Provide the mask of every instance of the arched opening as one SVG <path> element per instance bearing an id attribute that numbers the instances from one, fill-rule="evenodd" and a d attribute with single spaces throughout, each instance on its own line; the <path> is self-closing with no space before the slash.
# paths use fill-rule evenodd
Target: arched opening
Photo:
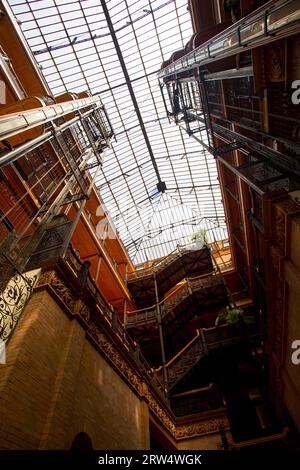
<path id="1" fill-rule="evenodd" d="M 70 450 L 75 451 L 86 451 L 93 450 L 92 440 L 91 439 L 88 434 L 84 432 L 79 432 L 75 437 L 71 445 Z"/>

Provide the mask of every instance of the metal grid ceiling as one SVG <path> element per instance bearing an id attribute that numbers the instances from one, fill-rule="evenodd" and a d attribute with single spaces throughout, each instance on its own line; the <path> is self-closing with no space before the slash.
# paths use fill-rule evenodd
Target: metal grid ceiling
<path id="1" fill-rule="evenodd" d="M 77 92 L 87 90 L 94 94 L 100 94 L 110 117 L 116 136 L 116 141 L 106 155 L 103 170 L 96 183 L 119 233 L 133 260 L 137 263 L 162 256 L 173 250 L 177 244 L 190 242 L 192 233 L 200 226 L 208 229 L 209 240 L 226 238 L 227 234 L 223 207 L 214 159 L 202 146 L 167 119 L 157 77 L 162 61 L 167 59 L 174 50 L 184 46 L 192 34 L 192 28 L 186 0 L 109 0 L 105 2 L 118 46 L 114 42 L 100 0 L 83 0 L 79 1 L 59 0 L 29 1 L 9 0 L 13 11 L 22 24 L 22 30 L 37 60 L 54 95 L 69 91 Z M 157 189 L 159 178 L 166 183 L 167 191 L 161 194 Z M 125 79 L 130 80 L 135 102 Z M 126 71 L 122 66 L 118 52 L 122 55 Z M 140 121 L 134 104 L 138 106 Z"/>

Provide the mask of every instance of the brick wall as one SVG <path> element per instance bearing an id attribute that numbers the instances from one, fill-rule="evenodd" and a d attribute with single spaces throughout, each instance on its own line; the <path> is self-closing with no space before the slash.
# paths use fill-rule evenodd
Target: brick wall
<path id="1" fill-rule="evenodd" d="M 149 444 L 149 427 L 148 408 L 145 402 L 141 401 L 92 345 L 87 341 L 84 330 L 78 322 L 68 317 L 46 290 L 40 290 L 33 293 L 7 346 L 7 364 L 0 366 L 0 449 L 68 449 L 77 433 L 86 431 L 91 439 L 95 449 L 146 449 Z"/>

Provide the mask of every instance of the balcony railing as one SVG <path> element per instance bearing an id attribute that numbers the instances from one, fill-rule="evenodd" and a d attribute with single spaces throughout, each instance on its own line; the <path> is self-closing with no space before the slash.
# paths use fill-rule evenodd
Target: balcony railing
<path id="1" fill-rule="evenodd" d="M 97 226 L 93 220 L 92 219 L 90 212 L 89 212 L 85 209 L 84 208 L 83 212 L 86 217 L 88 222 L 92 228 L 93 232 L 96 234 L 100 244 L 102 248 L 105 252 L 105 256 L 109 259 L 110 264 L 114 267 L 115 271 L 118 272 L 121 277 L 124 278 L 124 274 L 120 271 L 118 263 L 115 260 L 111 255 L 109 251 L 106 247 L 104 242 L 105 240 L 101 239 L 97 234 Z"/>
<path id="2" fill-rule="evenodd" d="M 151 306 L 150 307 L 129 312 L 126 321 L 126 327 L 130 327 L 157 321 L 157 313 L 159 308 L 161 315 L 161 319 L 165 318 L 179 303 L 197 291 L 203 289 L 223 284 L 224 283 L 222 275 L 213 273 L 215 274 L 208 276 L 200 276 L 189 279 L 189 277 L 160 302 Z"/>
<path id="3" fill-rule="evenodd" d="M 168 265 L 185 254 L 190 252 L 194 252 L 198 250 L 204 249 L 207 245 L 206 244 L 200 245 L 196 243 L 191 243 L 184 245 L 178 245 L 177 248 L 166 256 L 146 263 L 142 263 L 138 265 L 135 265 L 135 270 L 127 276 L 129 281 L 142 278 L 148 276 L 152 276 L 157 273 L 161 271 Z"/>
<path id="4" fill-rule="evenodd" d="M 165 386 L 151 366 L 148 363 L 142 354 L 139 347 L 132 339 L 123 325 L 119 320 L 117 314 L 107 303 L 101 294 L 89 271 L 86 271 L 86 275 L 84 279 L 81 276 L 83 264 L 74 250 L 70 244 L 64 257 L 65 261 L 74 274 L 85 286 L 94 298 L 96 308 L 104 318 L 137 365 L 146 375 L 150 383 L 152 384 L 165 402 L 167 399 L 167 391 Z"/>
<path id="5" fill-rule="evenodd" d="M 223 401 L 221 396 L 217 389 L 216 385 L 214 383 L 210 383 L 208 386 L 198 389 L 172 395 L 170 399 L 170 403 L 172 410 L 177 417 L 179 417 L 196 414 L 212 410 L 216 410 L 224 407 Z"/>
<path id="6" fill-rule="evenodd" d="M 33 234 L 39 225 L 61 211 L 61 207 L 67 204 L 86 199 L 92 183 L 88 169 L 101 164 L 104 150 L 110 145 L 113 133 L 100 98 L 96 96 L 84 98 L 29 110 L 0 116 L 0 166 L 3 174 L 0 183 L 1 198 L 0 205 L 0 246 L 7 238 L 9 234 L 13 234 L 14 248 L 21 243 L 25 237 Z"/>
<path id="7" fill-rule="evenodd" d="M 169 390 L 173 388 L 198 362 L 212 350 L 219 349 L 246 341 L 260 341 L 260 334 L 255 330 L 257 330 L 256 326 L 251 327 L 247 327 L 232 325 L 224 325 L 216 327 L 197 329 L 195 337 L 169 361 L 155 370 L 162 375 L 164 368 Z"/>

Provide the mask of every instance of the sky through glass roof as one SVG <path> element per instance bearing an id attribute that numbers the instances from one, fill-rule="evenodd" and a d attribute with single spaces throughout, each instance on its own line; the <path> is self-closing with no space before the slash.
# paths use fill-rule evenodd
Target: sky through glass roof
<path id="1" fill-rule="evenodd" d="M 183 48 L 193 33 L 186 0 L 83 0 L 79 1 L 61 0 L 9 0 L 16 17 L 22 22 L 21 27 L 54 96 L 66 91 L 77 92 L 88 90 L 93 94 L 100 94 L 114 128 L 116 139 L 111 150 L 107 152 L 101 173 L 97 179 L 96 184 L 123 241 L 135 263 L 165 255 L 174 250 L 177 244 L 189 243 L 194 232 L 201 226 L 207 229 L 210 241 L 227 238 L 224 212 L 214 158 L 197 142 L 174 124 L 169 123 L 159 87 L 157 73 L 162 63 L 177 49 Z M 159 192 L 157 188 L 159 181 L 165 182 L 166 192 Z"/>

